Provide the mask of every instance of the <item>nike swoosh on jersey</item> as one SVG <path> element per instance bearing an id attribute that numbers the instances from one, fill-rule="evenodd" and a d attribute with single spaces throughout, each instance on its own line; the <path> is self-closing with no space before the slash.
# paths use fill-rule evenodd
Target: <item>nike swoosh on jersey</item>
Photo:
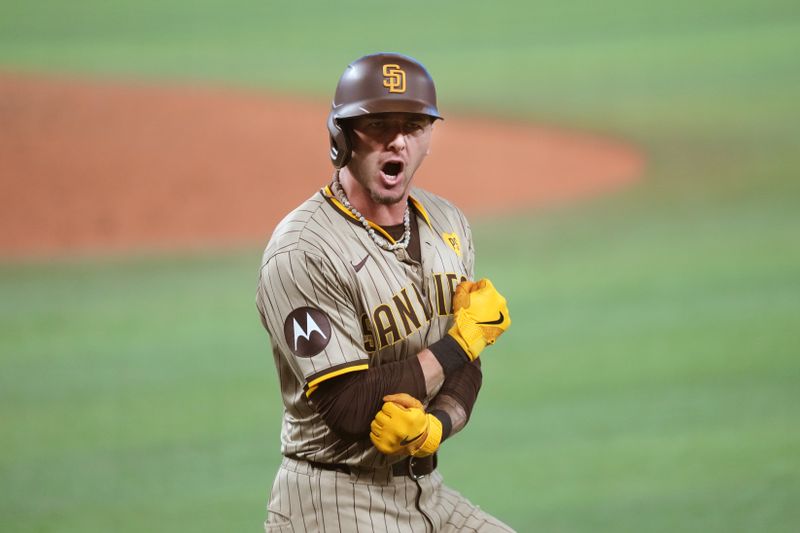
<path id="1" fill-rule="evenodd" d="M 363 267 L 366 262 L 369 258 L 369 254 L 367 254 L 359 263 L 355 264 L 354 265 L 351 261 L 351 267 L 352 265 L 355 271 L 355 272 L 359 272 Z"/>
<path id="2" fill-rule="evenodd" d="M 493 321 L 477 322 L 476 323 L 480 325 L 497 325 L 501 324 L 504 320 L 504 316 L 502 312 L 499 313 L 499 317 L 498 319 Z"/>
<path id="3" fill-rule="evenodd" d="M 405 446 L 415 441 L 421 437 L 423 435 L 424 431 L 414 437 L 409 439 L 407 435 L 400 443 L 401 446 Z"/>

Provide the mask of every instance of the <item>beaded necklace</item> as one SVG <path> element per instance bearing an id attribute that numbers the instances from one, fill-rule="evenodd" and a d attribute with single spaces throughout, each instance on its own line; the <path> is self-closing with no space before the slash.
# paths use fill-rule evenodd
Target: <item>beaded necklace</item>
<path id="1" fill-rule="evenodd" d="M 410 211 L 407 203 L 406 203 L 404 215 L 404 234 L 402 239 L 393 244 L 377 233 L 369 224 L 365 217 L 354 207 L 350 203 L 343 189 L 339 180 L 339 171 L 334 174 L 332 186 L 332 191 L 339 201 L 360 221 L 362 225 L 367 231 L 372 240 L 381 248 L 388 251 L 393 251 L 399 249 L 406 249 L 409 245 L 411 236 L 410 217 Z"/>

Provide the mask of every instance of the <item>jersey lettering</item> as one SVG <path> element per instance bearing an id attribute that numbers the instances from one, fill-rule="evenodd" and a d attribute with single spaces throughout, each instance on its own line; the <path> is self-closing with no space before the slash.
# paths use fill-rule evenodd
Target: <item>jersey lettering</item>
<path id="1" fill-rule="evenodd" d="M 445 303 L 444 289 L 443 284 L 442 277 L 442 273 L 437 273 L 439 274 L 434 274 L 433 278 L 435 283 L 437 306 L 439 316 L 443 316 L 447 315 L 449 310 Z"/>
<path id="2" fill-rule="evenodd" d="M 447 273 L 446 276 L 448 282 L 449 292 L 449 296 L 450 304 L 448 307 L 448 314 L 453 314 L 453 307 L 452 303 L 456 285 L 457 285 L 458 275 L 453 273 Z"/>
<path id="3" fill-rule="evenodd" d="M 407 336 L 420 328 L 421 324 L 419 319 L 412 305 L 405 287 L 398 294 L 394 295 L 392 299 L 399 314 Z M 410 325 L 409 320 L 414 326 L 413 330 Z"/>
<path id="4" fill-rule="evenodd" d="M 417 285 L 412 283 L 411 287 L 416 297 L 416 302 L 412 302 L 406 286 L 392 296 L 391 303 L 382 303 L 375 307 L 370 316 L 363 314 L 361 320 L 364 347 L 367 352 L 373 353 L 378 349 L 382 349 L 410 336 L 432 320 L 433 316 L 433 307 L 428 299 L 423 297 Z M 436 298 L 439 317 L 452 314 L 452 303 L 455 287 L 459 281 L 465 281 L 468 277 L 452 273 L 437 273 L 432 276 Z M 402 322 L 403 330 L 402 336 L 399 326 Z"/>
<path id="5" fill-rule="evenodd" d="M 397 322 L 391 308 L 386 304 L 381 304 L 374 310 L 373 315 L 379 341 L 381 348 L 388 346 L 397 342 L 401 339 L 397 325 Z"/>
<path id="6" fill-rule="evenodd" d="M 452 302 L 455 289 L 459 282 L 468 280 L 466 276 L 453 273 L 438 273 L 433 275 L 435 287 L 438 316 L 446 316 L 453 313 Z"/>
<path id="7" fill-rule="evenodd" d="M 363 341 L 363 345 L 366 352 L 370 353 L 374 353 L 376 350 L 375 340 L 374 336 L 372 332 L 372 326 L 369 320 L 369 316 L 365 313 L 361 315 L 360 320 L 362 329 Z"/>

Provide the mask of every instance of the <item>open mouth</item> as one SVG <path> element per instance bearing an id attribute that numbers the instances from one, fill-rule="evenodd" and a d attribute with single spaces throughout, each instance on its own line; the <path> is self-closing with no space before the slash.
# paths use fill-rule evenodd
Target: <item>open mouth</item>
<path id="1" fill-rule="evenodd" d="M 386 162 L 381 169 L 384 174 L 391 177 L 395 177 L 402 171 L 403 167 L 403 162 Z"/>

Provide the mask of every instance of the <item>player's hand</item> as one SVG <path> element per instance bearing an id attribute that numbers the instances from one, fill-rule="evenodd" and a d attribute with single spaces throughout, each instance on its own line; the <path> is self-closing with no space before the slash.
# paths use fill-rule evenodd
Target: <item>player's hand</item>
<path id="1" fill-rule="evenodd" d="M 511 321 L 506 300 L 495 288 L 489 279 L 482 279 L 478 282 L 464 281 L 456 287 L 453 299 L 454 317 L 454 324 L 448 332 L 464 350 L 471 360 L 475 360 L 486 346 L 494 344 L 499 336 L 509 328 Z"/>
<path id="2" fill-rule="evenodd" d="M 401 393 L 384 396 L 384 406 L 376 415 L 371 425 L 370 439 L 377 449 L 387 455 L 403 453 L 417 457 L 423 457 L 433 454 L 438 448 L 441 442 L 442 434 L 442 424 L 435 416 L 426 413 L 420 401 L 407 394 Z"/>

